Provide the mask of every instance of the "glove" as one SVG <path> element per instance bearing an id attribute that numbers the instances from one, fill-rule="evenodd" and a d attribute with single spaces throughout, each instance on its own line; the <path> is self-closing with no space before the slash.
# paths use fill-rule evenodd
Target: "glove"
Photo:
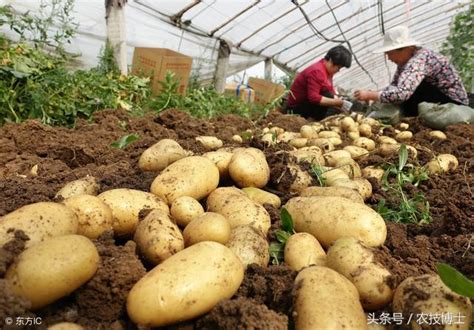
<path id="1" fill-rule="evenodd" d="M 347 112 L 349 112 L 353 104 L 353 103 L 350 102 L 346 100 L 343 100 L 343 105 L 341 107 L 342 111 Z"/>

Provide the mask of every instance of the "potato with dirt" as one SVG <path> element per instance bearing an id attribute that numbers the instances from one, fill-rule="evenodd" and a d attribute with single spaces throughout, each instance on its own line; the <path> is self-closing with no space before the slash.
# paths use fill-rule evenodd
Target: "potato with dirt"
<path id="1" fill-rule="evenodd" d="M 316 146 L 308 146 L 310 147 L 305 147 L 292 151 L 289 152 L 289 154 L 295 157 L 297 162 L 307 162 L 313 165 L 320 166 L 324 166 L 325 164 L 325 160 L 323 156 L 322 152 L 320 148 Z"/>
<path id="2" fill-rule="evenodd" d="M 326 266 L 334 270 L 343 275 L 353 283 L 359 292 L 361 303 L 365 310 L 375 311 L 382 308 L 391 302 L 393 293 L 389 283 L 391 276 L 390 272 L 383 266 L 375 262 L 373 252 L 353 237 L 342 237 L 334 242 L 329 248 L 327 252 Z"/>
<path id="3" fill-rule="evenodd" d="M 469 330 L 472 320 L 472 305 L 469 298 L 458 295 L 446 286 L 437 274 L 426 274 L 421 276 L 408 277 L 399 285 L 395 291 L 393 299 L 393 311 L 399 313 L 403 313 L 405 319 L 409 319 L 409 314 L 416 315 L 422 313 L 426 315 L 451 315 L 451 322 L 447 322 L 450 318 L 446 317 L 442 326 L 443 329 L 452 329 Z M 423 329 L 416 321 L 415 317 L 411 323 L 412 329 Z M 463 321 L 458 324 L 453 321 L 455 317 Z"/>
<path id="4" fill-rule="evenodd" d="M 162 262 L 174 254 L 184 249 L 184 238 L 179 228 L 170 218 L 168 213 L 158 209 L 154 209 L 141 221 L 138 224 L 133 239 L 137 244 L 139 250 L 151 264 L 156 265 Z"/>
<path id="5" fill-rule="evenodd" d="M 127 309 L 128 315 L 133 322 L 140 326 L 157 327 L 176 323 L 192 319 L 208 312 L 219 302 L 233 296 L 242 282 L 244 275 L 244 269 L 239 259 L 230 249 L 219 243 L 206 241 L 195 244 L 181 251 L 167 259 L 149 272 L 133 286 L 127 298 Z"/>
<path id="6" fill-rule="evenodd" d="M 319 266 L 311 266 L 300 271 L 295 280 L 296 295 L 294 302 L 294 314 L 295 328 L 299 330 L 328 329 L 368 329 L 365 315 L 362 307 L 359 301 L 359 295 L 357 290 L 353 284 L 343 276 L 330 268 Z"/>
<path id="7" fill-rule="evenodd" d="M 214 136 L 199 136 L 195 138 L 195 140 L 205 147 L 208 150 L 215 150 L 223 146 L 223 141 L 218 138 Z"/>
<path id="8" fill-rule="evenodd" d="M 240 260 L 246 269 L 250 264 L 257 264 L 262 267 L 267 267 L 270 259 L 269 250 L 269 244 L 264 234 L 260 231 L 251 226 L 243 225 L 244 226 L 239 226 L 232 229 L 229 240 L 226 245 Z"/>
<path id="9" fill-rule="evenodd" d="M 285 206 L 289 213 L 291 214 L 296 232 L 306 232 L 312 234 L 321 244 L 324 248 L 328 248 L 333 242 L 342 237 L 353 237 L 358 239 L 368 246 L 373 247 L 380 246 L 385 242 L 387 231 L 385 223 L 383 219 L 378 213 L 368 206 L 355 202 L 343 197 L 325 196 L 319 197 L 295 197 L 290 199 Z"/>
<path id="10" fill-rule="evenodd" d="M 92 277 L 96 271 L 99 263 L 99 254 L 94 244 L 86 237 L 79 235 L 64 235 L 51 238 L 43 242 L 35 244 L 21 253 L 15 263 L 8 268 L 5 279 L 11 286 L 13 291 L 18 295 L 25 298 L 31 302 L 31 308 L 35 310 L 47 305 L 69 294 L 78 288 Z"/>
<path id="11" fill-rule="evenodd" d="M 207 211 L 221 214 L 229 221 L 231 228 L 234 228 L 243 225 L 249 225 L 264 233 L 266 235 L 271 225 L 270 216 L 263 206 L 253 201 L 242 191 L 234 187 L 220 187 L 213 191 L 207 198 Z"/>
<path id="12" fill-rule="evenodd" d="M 170 206 L 175 199 L 184 196 L 188 196 L 199 200 L 205 197 L 217 187 L 219 183 L 219 171 L 213 161 L 201 156 L 191 156 L 180 159 L 167 167 L 154 179 L 151 185 L 150 191 L 161 198 Z"/>
<path id="13" fill-rule="evenodd" d="M 112 211 L 109 206 L 98 197 L 84 194 L 70 197 L 61 202 L 76 213 L 78 220 L 78 234 L 83 235 L 91 239 L 96 239 L 103 233 L 108 230 L 113 230 L 113 218 Z"/>
<path id="14" fill-rule="evenodd" d="M 245 187 L 247 188 L 242 188 L 242 191 L 246 193 L 249 198 L 255 202 L 263 206 L 265 204 L 269 204 L 278 209 L 281 205 L 281 202 L 280 197 L 275 194 L 269 192 L 258 188 L 252 187 Z"/>
<path id="15" fill-rule="evenodd" d="M 323 196 L 333 196 L 346 198 L 358 203 L 364 203 L 362 196 L 356 190 L 345 187 L 326 187 L 312 186 L 306 188 L 300 193 L 300 197 Z"/>
<path id="16" fill-rule="evenodd" d="M 262 188 L 267 184 L 270 177 L 270 169 L 264 154 L 261 150 L 254 148 L 241 148 L 243 149 L 236 150 L 229 164 L 229 175 L 238 187 L 251 187 Z"/>
<path id="17" fill-rule="evenodd" d="M 39 202 L 24 206 L 1 217 L 0 218 L 0 246 L 3 246 L 5 243 L 14 238 L 14 231 L 9 229 L 22 230 L 29 238 L 25 245 L 29 247 L 40 242 L 45 241 L 53 237 L 71 234 L 76 234 L 78 230 L 78 219 L 74 211 L 62 204 L 51 202 Z"/>
<path id="18" fill-rule="evenodd" d="M 286 169 L 287 170 L 283 174 L 291 176 L 293 180 L 290 187 L 284 187 L 280 184 L 276 185 L 279 191 L 283 191 L 288 190 L 293 193 L 298 193 L 313 183 L 313 179 L 311 175 L 306 171 L 302 170 L 298 164 L 288 163 Z"/>
<path id="19" fill-rule="evenodd" d="M 185 228 L 183 232 L 183 237 L 185 242 L 185 246 L 189 246 L 204 241 L 214 241 L 225 245 L 228 242 L 231 235 L 231 227 L 229 221 L 225 217 L 220 214 L 212 212 L 206 212 L 201 215 L 193 219 Z"/>
<path id="20" fill-rule="evenodd" d="M 178 160 L 187 156 L 187 152 L 183 149 L 179 143 L 174 140 L 170 139 L 163 139 L 158 142 L 147 149 L 143 152 L 139 159 L 138 165 L 141 170 L 146 171 L 160 171 L 162 170 L 172 163 Z"/>
<path id="21" fill-rule="evenodd" d="M 313 235 L 306 233 L 295 233 L 290 236 L 286 242 L 284 250 L 284 261 L 290 268 L 296 271 L 299 271 L 304 268 L 312 265 L 325 266 L 326 262 L 326 254 L 321 245 Z"/>
<path id="22" fill-rule="evenodd" d="M 425 167 L 429 173 L 434 174 L 438 174 L 452 171 L 456 170 L 459 164 L 458 160 L 454 155 L 448 154 L 440 154 L 426 164 Z"/>
<path id="23" fill-rule="evenodd" d="M 65 199 L 73 196 L 85 194 L 90 195 L 96 196 L 99 189 L 99 185 L 94 177 L 88 175 L 86 177 L 69 182 L 65 186 L 59 190 L 55 196 L 55 200 Z"/>
<path id="24" fill-rule="evenodd" d="M 133 189 L 123 188 L 118 188 L 105 191 L 97 196 L 101 200 L 110 207 L 112 211 L 113 221 L 112 225 L 114 232 L 117 236 L 133 235 L 139 220 L 139 214 L 142 209 L 158 209 L 163 211 L 169 213 L 168 205 L 160 198 L 153 194 Z"/>
<path id="25" fill-rule="evenodd" d="M 203 157 L 205 157 L 209 159 L 214 162 L 214 163 L 217 167 L 219 171 L 220 179 L 227 178 L 229 177 L 229 165 L 233 155 L 233 153 L 229 151 L 223 150 L 219 149 L 221 150 L 211 151 L 203 154 Z"/>
<path id="26" fill-rule="evenodd" d="M 170 212 L 173 219 L 180 227 L 185 227 L 195 218 L 203 214 L 204 214 L 204 209 L 202 205 L 195 199 L 191 197 L 187 196 L 183 196 L 174 200 L 170 208 Z"/>

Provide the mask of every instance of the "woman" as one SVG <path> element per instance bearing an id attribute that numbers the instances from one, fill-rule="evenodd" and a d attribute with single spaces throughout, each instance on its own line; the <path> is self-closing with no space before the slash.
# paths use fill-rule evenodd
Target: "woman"
<path id="1" fill-rule="evenodd" d="M 403 116 L 418 116 L 418 103 L 425 102 L 444 104 L 449 103 L 468 105 L 468 96 L 459 76 L 455 69 L 449 62 L 447 58 L 426 48 L 418 47 L 419 43 L 411 38 L 408 28 L 404 26 L 397 26 L 387 32 L 384 37 L 383 47 L 376 52 L 380 53 L 384 52 L 391 61 L 397 64 L 397 69 L 390 85 L 380 91 L 362 90 L 355 91 L 354 96 L 360 101 L 379 101 L 383 103 L 399 104 Z"/>
<path id="2" fill-rule="evenodd" d="M 343 67 L 349 68 L 351 64 L 351 53 L 344 46 L 337 46 L 330 49 L 327 53 L 324 58 L 308 67 L 297 75 L 291 87 L 286 107 L 286 112 L 299 114 L 306 118 L 311 117 L 316 120 L 320 120 L 326 117 L 331 107 L 339 108 L 343 107 L 344 110 L 350 106 L 350 102 L 334 97 L 335 93 L 333 85 L 333 76 Z"/>

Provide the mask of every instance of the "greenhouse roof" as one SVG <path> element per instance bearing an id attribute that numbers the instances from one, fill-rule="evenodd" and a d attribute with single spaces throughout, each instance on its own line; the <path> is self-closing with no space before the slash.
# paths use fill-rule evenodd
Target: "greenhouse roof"
<path id="1" fill-rule="evenodd" d="M 446 1 L 416 0 L 323 0 L 301 0 L 297 1 L 279 0 L 195 0 L 191 1 L 177 0 L 158 1 L 148 0 L 129 0 L 125 6 L 126 39 L 130 64 L 134 47 L 160 47 L 172 49 L 193 57 L 193 69 L 202 80 L 211 79 L 215 70 L 220 39 L 232 45 L 228 74 L 235 73 L 271 57 L 274 64 L 283 69 L 300 71 L 323 56 L 333 46 L 348 41 L 355 57 L 351 69 L 345 69 L 335 76 L 335 84 L 345 89 L 360 87 L 379 88 L 388 83 L 395 67 L 383 55 L 372 53 L 381 45 L 384 31 L 400 24 L 408 25 L 414 38 L 430 49 L 438 50 L 449 33 L 453 16 L 469 7 L 470 0 Z M 82 62 L 89 67 L 97 62 L 97 56 L 106 37 L 105 8 L 103 1 L 76 0 L 75 13 L 80 24 L 76 38 L 71 50 L 82 54 Z M 37 1 L 0 1 L 4 4 L 10 4 L 17 10 L 37 10 Z"/>

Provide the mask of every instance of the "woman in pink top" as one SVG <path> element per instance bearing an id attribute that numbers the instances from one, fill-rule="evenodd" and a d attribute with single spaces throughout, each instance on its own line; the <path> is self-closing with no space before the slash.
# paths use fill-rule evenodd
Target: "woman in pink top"
<path id="1" fill-rule="evenodd" d="M 324 58 L 306 68 L 297 75 L 290 89 L 286 109 L 288 113 L 300 114 L 306 118 L 310 117 L 316 120 L 321 120 L 332 112 L 330 108 L 339 108 L 343 106 L 344 100 L 335 97 L 335 91 L 333 85 L 333 76 L 343 67 L 349 68 L 351 64 L 351 54 L 348 49 L 342 46 L 337 46 L 330 49 Z"/>
<path id="2" fill-rule="evenodd" d="M 417 47 L 419 43 L 411 38 L 407 26 L 398 26 L 385 33 L 383 47 L 376 52 L 386 53 L 389 60 L 397 64 L 397 70 L 390 85 L 379 91 L 363 90 L 355 91 L 354 96 L 361 101 L 379 101 L 383 103 L 400 104 L 403 116 L 418 116 L 418 103 L 425 102 L 444 104 L 449 103 L 468 105 L 468 95 L 456 70 L 449 62 L 447 58 L 428 49 Z"/>

